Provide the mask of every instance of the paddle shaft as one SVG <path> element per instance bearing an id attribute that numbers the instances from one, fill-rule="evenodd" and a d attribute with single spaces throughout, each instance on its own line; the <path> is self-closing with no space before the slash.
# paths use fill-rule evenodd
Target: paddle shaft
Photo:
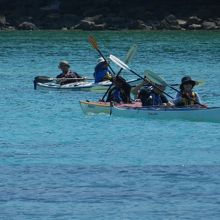
<path id="1" fill-rule="evenodd" d="M 107 62 L 106 58 L 104 56 L 101 51 L 97 48 L 95 46 L 95 48 L 103 59 L 106 61 L 104 62 Z M 114 83 L 112 83 L 107 90 L 103 96 L 101 100 L 103 101 L 106 95 L 107 95 L 113 84 Z M 108 63 L 108 65 L 111 71 L 114 75 L 116 75 L 114 71 Z M 123 69 L 121 68 L 119 72 L 117 73 L 117 77 Z"/>
<path id="2" fill-rule="evenodd" d="M 106 59 L 98 47 L 98 45 L 95 39 L 96 38 L 94 38 L 91 36 L 89 36 L 89 41 L 93 47 L 94 48 L 96 49 L 99 54 L 105 61 L 106 63 L 107 61 Z M 105 97 L 111 88 L 113 84 L 114 83 L 112 83 L 107 90 L 103 96 L 101 100 L 103 101 Z M 114 71 L 108 62 L 108 65 L 111 71 L 114 75 L 116 75 Z M 121 68 L 117 74 L 117 77 L 123 69 Z"/>
<path id="3" fill-rule="evenodd" d="M 103 96 L 101 100 L 104 101 L 105 96 L 107 95 L 111 88 L 113 84 L 113 82 L 108 88 L 104 95 Z M 117 74 L 116 76 L 120 76 L 119 75 L 123 69 L 121 68 Z"/>

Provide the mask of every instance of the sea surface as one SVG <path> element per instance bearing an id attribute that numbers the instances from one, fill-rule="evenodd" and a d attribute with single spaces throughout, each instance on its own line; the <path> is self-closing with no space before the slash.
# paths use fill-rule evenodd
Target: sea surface
<path id="1" fill-rule="evenodd" d="M 110 219 L 147 219 L 151 220 L 164 219 L 205 219 L 220 219 L 220 124 L 177 120 L 173 121 L 142 120 L 133 118 L 120 118 L 101 115 L 95 116 L 85 116 L 80 108 L 79 100 L 97 100 L 104 94 L 85 92 L 67 91 L 33 90 L 33 80 L 35 76 L 42 75 L 54 77 L 59 74 L 58 64 L 60 60 L 69 60 L 71 68 L 84 76 L 91 77 L 99 56 L 87 41 L 88 35 L 96 36 L 99 48 L 105 56 L 112 54 L 122 59 L 133 44 L 138 44 L 138 51 L 128 67 L 140 74 L 147 70 L 151 70 L 159 74 L 170 83 L 179 83 L 183 75 L 189 75 L 196 80 L 204 80 L 204 84 L 194 88 L 200 95 L 203 102 L 211 106 L 220 106 L 220 32 L 205 31 L 197 32 L 176 32 L 170 31 L 158 32 L 120 31 L 92 32 L 38 31 L 32 32 L 15 31 L 11 32 L 0 32 L 0 220 L 60 219 L 64 220 L 75 219 Z M 124 72 L 123 76 L 128 79 L 137 78 L 131 74 Z M 167 90 L 170 95 L 175 96 L 175 91 Z M 118 67 L 113 66 L 114 70 L 118 72 Z"/>

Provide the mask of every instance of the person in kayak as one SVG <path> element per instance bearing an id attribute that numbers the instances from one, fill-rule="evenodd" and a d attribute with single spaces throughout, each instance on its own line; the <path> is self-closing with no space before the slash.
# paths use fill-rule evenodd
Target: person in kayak
<path id="1" fill-rule="evenodd" d="M 184 76 L 181 80 L 180 88 L 180 92 L 177 93 L 174 102 L 175 106 L 180 107 L 193 106 L 200 105 L 201 107 L 201 100 L 197 92 L 194 92 L 193 89 L 196 84 L 196 81 L 192 80 L 190 76 Z"/>
<path id="2" fill-rule="evenodd" d="M 166 87 L 162 85 L 152 84 L 152 82 L 150 86 L 148 85 L 141 88 L 138 95 L 138 100 L 139 98 L 142 104 L 142 107 L 156 106 L 163 107 L 172 107 L 173 105 L 173 103 L 169 101 L 165 95 L 164 96 L 163 91 L 165 91 Z"/>
<path id="3" fill-rule="evenodd" d="M 137 101 L 141 101 L 143 107 L 155 106 L 172 107 L 174 104 L 168 100 L 166 96 L 163 93 L 164 90 L 165 92 L 166 87 L 162 85 L 152 83 L 147 80 L 145 76 L 145 79 L 138 85 L 132 89 L 132 92 L 135 97 Z"/>
<path id="4" fill-rule="evenodd" d="M 83 79 L 79 74 L 75 72 L 70 70 L 70 64 L 66 61 L 61 61 L 59 64 L 58 68 L 61 69 L 62 73 L 58 74 L 56 78 L 58 79 L 57 82 L 61 84 L 61 85 L 70 83 L 75 82 L 82 81 Z"/>
<path id="5" fill-rule="evenodd" d="M 95 70 L 93 75 L 95 79 L 95 83 L 97 83 L 108 80 L 111 78 L 111 74 L 109 72 L 108 66 L 108 62 L 106 61 L 101 57 L 98 60 L 98 64 L 96 65 Z"/>
<path id="6" fill-rule="evenodd" d="M 107 97 L 106 102 L 111 102 L 111 101 L 119 103 L 131 103 L 130 93 L 131 89 L 131 87 L 126 81 L 123 77 L 119 76 L 114 76 L 109 80 L 111 80 L 114 86 L 109 92 Z"/>

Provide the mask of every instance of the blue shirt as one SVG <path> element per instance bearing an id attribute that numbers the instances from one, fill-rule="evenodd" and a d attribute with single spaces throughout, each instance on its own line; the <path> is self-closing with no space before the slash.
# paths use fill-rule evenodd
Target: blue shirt
<path id="1" fill-rule="evenodd" d="M 105 62 L 102 62 L 96 65 L 94 74 L 95 82 L 96 83 L 102 82 L 104 78 L 108 72 L 108 67 L 105 66 Z"/>

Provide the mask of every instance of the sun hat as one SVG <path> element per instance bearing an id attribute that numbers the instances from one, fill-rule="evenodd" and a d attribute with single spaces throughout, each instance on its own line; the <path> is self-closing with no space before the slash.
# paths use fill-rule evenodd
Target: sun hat
<path id="1" fill-rule="evenodd" d="M 196 84 L 196 81 L 192 80 L 190 76 L 185 76 L 181 79 L 181 83 L 180 87 L 181 91 L 183 89 L 183 85 L 186 84 L 191 84 L 193 88 Z"/>
<path id="2" fill-rule="evenodd" d="M 100 57 L 96 60 L 98 60 L 98 64 L 99 63 L 105 62 L 110 63 L 110 59 L 108 58 L 106 58 L 106 60 L 102 57 Z"/>
<path id="3" fill-rule="evenodd" d="M 66 66 L 70 67 L 70 63 L 69 65 L 68 61 L 62 60 L 64 61 L 60 61 L 59 65 L 59 69 L 61 66 Z"/>
<path id="4" fill-rule="evenodd" d="M 105 62 L 104 58 L 103 57 L 99 57 L 98 59 L 98 63 Z"/>

